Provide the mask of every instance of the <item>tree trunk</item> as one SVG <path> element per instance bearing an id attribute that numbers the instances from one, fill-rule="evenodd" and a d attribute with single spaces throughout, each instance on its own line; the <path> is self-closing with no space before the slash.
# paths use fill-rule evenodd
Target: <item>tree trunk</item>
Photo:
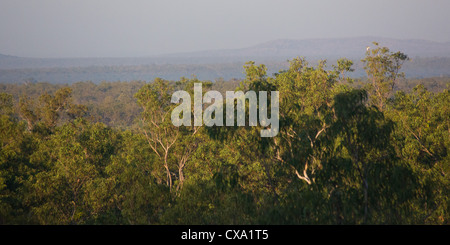
<path id="1" fill-rule="evenodd" d="M 168 148 L 165 153 L 164 160 L 164 166 L 166 170 L 167 178 L 167 183 L 169 187 L 170 192 L 172 188 L 172 180 L 170 170 L 168 166 Z"/>

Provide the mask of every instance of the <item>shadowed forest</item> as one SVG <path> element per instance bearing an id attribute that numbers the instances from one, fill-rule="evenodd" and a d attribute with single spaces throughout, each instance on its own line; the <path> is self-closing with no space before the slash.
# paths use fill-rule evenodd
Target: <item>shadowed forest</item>
<path id="1" fill-rule="evenodd" d="M 363 79 L 352 79 L 353 61 L 341 58 L 333 65 L 323 60 L 312 66 L 303 58 L 291 59 L 287 69 L 268 75 L 266 65 L 247 62 L 244 66 L 245 80 L 200 81 L 194 77 L 171 81 L 158 78 L 149 83 L 142 81 L 103 83 L 80 82 L 69 85 L 30 82 L 22 85 L 0 84 L 0 224 L 273 224 L 449 224 L 450 118 L 450 96 L 448 79 L 406 79 L 401 69 L 408 56 L 375 44 L 362 61 L 367 76 Z M 280 131 L 274 138 L 260 138 L 261 126 L 209 127 L 204 126 L 174 127 L 171 121 L 171 112 L 177 105 L 170 102 L 172 93 L 178 90 L 188 91 L 192 97 L 194 83 L 203 83 L 203 91 L 279 91 Z"/>

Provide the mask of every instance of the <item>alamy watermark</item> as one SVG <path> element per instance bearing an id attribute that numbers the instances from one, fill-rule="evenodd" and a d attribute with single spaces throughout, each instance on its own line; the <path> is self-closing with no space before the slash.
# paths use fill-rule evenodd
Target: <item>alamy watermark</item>
<path id="1" fill-rule="evenodd" d="M 259 125 L 267 129 L 262 129 L 260 133 L 261 137 L 273 137 L 277 135 L 279 131 L 279 91 L 271 91 L 270 99 L 270 118 L 268 118 L 267 106 L 268 107 L 267 91 L 259 91 L 259 97 L 254 90 L 245 92 L 239 91 L 226 91 L 226 114 L 224 119 L 224 108 L 223 97 L 221 93 L 217 91 L 208 91 L 202 96 L 202 83 L 194 83 L 194 102 L 193 106 L 194 110 L 194 126 L 220 126 L 224 126 L 224 121 L 226 126 L 235 126 L 235 121 L 237 126 L 247 126 L 245 121 L 246 101 L 248 99 L 248 126 L 258 126 L 258 116 L 259 118 Z M 172 93 L 171 103 L 178 103 L 182 100 L 181 104 L 174 108 L 171 115 L 171 119 L 174 126 L 192 126 L 191 113 L 191 97 L 188 92 L 181 90 Z M 211 104 L 203 110 L 203 103 Z M 258 111 L 258 104 L 259 106 L 259 114 Z"/>

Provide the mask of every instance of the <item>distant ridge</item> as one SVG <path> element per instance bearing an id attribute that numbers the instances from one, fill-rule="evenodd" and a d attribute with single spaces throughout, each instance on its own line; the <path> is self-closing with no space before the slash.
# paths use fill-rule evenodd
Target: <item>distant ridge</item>
<path id="1" fill-rule="evenodd" d="M 267 42 L 246 48 L 222 50 L 210 50 L 195 52 L 172 54 L 167 56 L 190 57 L 280 57 L 291 58 L 299 56 L 310 57 L 336 58 L 338 57 L 359 58 L 365 56 L 366 46 L 373 46 L 371 42 L 378 42 L 381 46 L 385 46 L 391 49 L 391 51 L 401 51 L 412 57 L 418 56 L 423 57 L 450 57 L 450 42 L 443 43 L 418 39 L 397 39 L 377 37 L 372 37 L 345 38 L 323 39 L 280 39 Z"/>
<path id="2" fill-rule="evenodd" d="M 114 58 L 28 58 L 0 54 L 0 69 L 44 68 L 51 67 L 78 67 L 101 66 L 128 66 L 158 64 L 211 64 L 241 62 L 252 60 L 264 62 L 269 61 L 285 61 L 297 57 L 304 57 L 310 60 L 346 58 L 358 60 L 365 56 L 366 46 L 372 46 L 372 42 L 376 41 L 382 46 L 386 46 L 392 51 L 401 51 L 412 58 L 417 57 L 427 58 L 428 57 L 450 57 L 450 41 L 445 43 L 416 39 L 397 39 L 367 36 L 369 37 L 343 38 L 317 39 L 280 39 L 267 42 L 248 47 L 236 49 L 208 50 L 193 52 L 177 53 L 154 56 Z"/>
<path id="3" fill-rule="evenodd" d="M 0 59 L 9 58 L 17 58 L 19 57 L 9 55 L 1 54 L 0 55 Z"/>
<path id="4" fill-rule="evenodd" d="M 405 63 L 403 69 L 407 77 L 431 77 L 436 76 L 443 77 L 450 76 L 450 42 L 436 42 L 424 40 L 412 39 L 403 40 L 368 36 L 370 37 L 325 39 L 304 39 L 300 40 L 288 39 L 279 39 L 239 49 L 217 50 L 211 50 L 142 57 L 113 58 L 29 58 L 0 54 L 0 83 L 19 83 L 32 79 L 38 81 L 47 81 L 53 83 L 69 83 L 90 80 L 95 82 L 120 80 L 124 81 L 139 80 L 150 81 L 157 77 L 172 80 L 176 80 L 183 76 L 188 77 L 195 75 L 200 79 L 213 80 L 217 78 L 230 79 L 243 77 L 243 63 L 250 60 L 268 67 L 268 75 L 288 67 L 288 61 L 296 57 L 305 57 L 312 65 L 319 60 L 327 59 L 330 64 L 335 63 L 336 59 L 345 57 L 354 61 L 355 70 L 351 75 L 355 77 L 363 77 L 365 74 L 361 60 L 365 55 L 367 46 L 372 46 L 373 41 L 379 42 L 380 46 L 386 46 L 392 51 L 400 51 L 406 54 L 412 59 Z"/>

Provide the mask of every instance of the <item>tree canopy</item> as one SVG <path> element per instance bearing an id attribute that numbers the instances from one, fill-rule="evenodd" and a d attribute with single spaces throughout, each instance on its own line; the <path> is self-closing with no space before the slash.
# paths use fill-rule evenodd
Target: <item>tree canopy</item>
<path id="1" fill-rule="evenodd" d="M 358 87 L 348 74 L 353 71 L 353 60 L 341 59 L 330 66 L 325 60 L 311 66 L 303 57 L 289 60 L 289 68 L 270 75 L 265 65 L 250 61 L 243 66 L 246 79 L 220 82 L 200 81 L 196 77 L 170 81 L 158 78 L 151 82 L 109 83 L 78 83 L 70 87 L 60 85 L 30 84 L 17 94 L 0 93 L 0 224 L 449 224 L 450 118 L 450 87 L 437 92 L 428 91 L 421 83 L 409 91 L 396 89 L 402 77 L 401 68 L 408 56 L 377 45 L 368 51 L 363 61 L 367 74 L 366 84 Z M 279 133 L 274 137 L 260 137 L 261 125 L 207 126 L 173 126 L 170 113 L 178 105 L 171 102 L 171 95 L 178 90 L 184 90 L 193 97 L 195 83 L 202 83 L 203 93 L 215 89 L 221 91 L 279 91 Z M 244 116 L 249 117 L 248 102 Z M 195 114 L 193 105 L 189 113 Z"/>

